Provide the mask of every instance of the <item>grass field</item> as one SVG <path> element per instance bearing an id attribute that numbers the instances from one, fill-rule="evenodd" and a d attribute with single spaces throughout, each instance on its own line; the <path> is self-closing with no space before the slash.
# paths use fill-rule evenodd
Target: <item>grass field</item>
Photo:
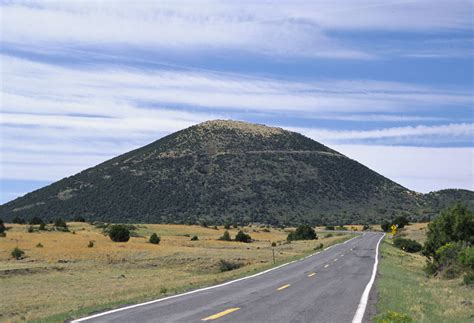
<path id="1" fill-rule="evenodd" d="M 377 282 L 378 297 L 377 310 L 382 314 L 392 311 L 407 314 L 417 322 L 473 322 L 474 318 L 474 288 L 462 285 L 462 279 L 444 280 L 437 278 L 427 277 L 422 270 L 425 263 L 425 257 L 420 254 L 414 254 L 404 253 L 399 249 L 392 246 L 391 239 L 387 236 L 381 244 L 381 253 L 382 257 L 379 267 L 379 274 Z M 406 238 L 413 239 L 424 243 L 426 228 L 426 224 L 414 224 L 407 227 L 400 234 Z"/>
<path id="2" fill-rule="evenodd" d="M 286 244 L 287 231 L 254 227 L 243 228 L 256 241 L 248 244 L 244 243 L 217 241 L 224 231 L 222 227 L 217 229 L 194 226 L 172 225 L 138 225 L 138 237 L 133 237 L 126 243 L 114 243 L 98 229 L 86 223 L 69 223 L 70 232 L 27 232 L 27 225 L 8 225 L 7 237 L 0 238 L 0 322 L 31 320 L 61 321 L 68 318 L 81 316 L 91 312 L 160 297 L 243 276 L 273 266 L 271 242 L 276 242 L 275 253 L 277 264 L 286 262 L 312 252 L 321 242 L 326 246 L 348 239 L 351 235 L 334 234 L 331 238 L 322 233 L 317 241 L 299 241 Z M 220 273 L 218 264 L 221 259 L 244 264 L 240 269 Z M 13 260 L 9 252 L 17 246 L 26 252 L 23 260 Z M 158 246 L 148 243 L 148 238 L 153 231 L 161 237 L 161 242 Z M 198 235 L 199 241 L 189 241 L 193 235 Z M 230 233 L 233 238 L 238 230 L 232 228 Z M 88 248 L 89 241 L 94 241 L 94 247 Z M 44 247 L 37 247 L 40 242 Z"/>

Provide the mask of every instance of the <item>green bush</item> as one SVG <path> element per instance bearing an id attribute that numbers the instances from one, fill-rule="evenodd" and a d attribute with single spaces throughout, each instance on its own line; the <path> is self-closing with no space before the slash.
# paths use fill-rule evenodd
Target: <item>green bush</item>
<path id="1" fill-rule="evenodd" d="M 13 218 L 12 222 L 15 224 L 25 224 L 26 222 L 26 220 L 20 217 L 17 216 Z"/>
<path id="2" fill-rule="evenodd" d="M 25 253 L 24 251 L 17 247 L 16 247 L 12 250 L 11 254 L 14 259 L 19 260 L 23 258 L 23 256 Z"/>
<path id="3" fill-rule="evenodd" d="M 463 283 L 466 285 L 470 285 L 474 284 L 474 273 L 472 270 L 471 272 L 467 272 L 464 276 L 463 279 Z"/>
<path id="4" fill-rule="evenodd" d="M 384 221 L 381 225 L 382 230 L 385 232 L 386 232 L 390 231 L 391 223 L 387 221 Z"/>
<path id="5" fill-rule="evenodd" d="M 219 265 L 219 270 L 220 272 L 224 272 L 234 270 L 242 267 L 243 265 L 243 263 L 238 262 L 234 262 L 221 259 L 219 262 L 218 267 Z"/>
<path id="6" fill-rule="evenodd" d="M 39 225 L 44 222 L 43 221 L 41 218 L 37 217 L 32 217 L 34 218 L 30 219 L 29 224 L 32 225 Z"/>
<path id="7" fill-rule="evenodd" d="M 226 229 L 226 232 L 225 230 L 223 234 L 219 239 L 219 240 L 224 241 L 231 241 L 231 238 L 229 233 Z"/>
<path id="8" fill-rule="evenodd" d="M 125 226 L 120 224 L 116 225 L 111 225 L 108 230 L 108 234 L 112 241 L 117 242 L 127 242 L 130 238 L 130 233 L 129 229 Z"/>
<path id="9" fill-rule="evenodd" d="M 371 226 L 367 224 L 364 224 L 363 227 L 363 231 L 366 231 L 371 229 Z"/>
<path id="10" fill-rule="evenodd" d="M 82 216 L 77 216 L 75 217 L 74 217 L 73 221 L 76 222 L 86 222 L 85 218 Z"/>
<path id="11" fill-rule="evenodd" d="M 276 242 L 272 242 L 271 245 L 272 247 L 276 247 L 277 243 L 276 245 Z"/>
<path id="12" fill-rule="evenodd" d="M 409 315 L 392 311 L 387 311 L 387 312 L 380 315 L 375 318 L 375 322 L 378 323 L 413 323 L 416 321 L 409 316 Z"/>
<path id="13" fill-rule="evenodd" d="M 451 265 L 457 262 L 458 256 L 458 254 L 460 250 L 461 249 L 459 244 L 453 242 L 449 243 L 448 243 L 441 247 L 436 250 L 436 260 L 438 264 L 438 268 L 442 269 Z"/>
<path id="14" fill-rule="evenodd" d="M 194 235 L 191 239 L 191 241 L 198 241 L 199 240 L 198 236 Z"/>
<path id="15" fill-rule="evenodd" d="M 30 225 L 27 230 L 28 233 L 33 233 L 35 230 L 33 226 L 31 225 Z"/>
<path id="16" fill-rule="evenodd" d="M 93 248 L 94 246 L 94 241 L 89 241 L 88 246 L 88 248 Z"/>
<path id="17" fill-rule="evenodd" d="M 38 229 L 42 231 L 45 231 L 46 230 L 46 226 L 45 223 L 42 223 L 40 224 Z"/>
<path id="18" fill-rule="evenodd" d="M 38 248 L 43 248 L 43 245 L 40 243 L 39 243 L 35 246 Z"/>
<path id="19" fill-rule="evenodd" d="M 422 250 L 422 245 L 416 241 L 415 240 L 400 238 L 395 238 L 393 241 L 393 245 L 398 248 L 410 253 L 418 252 Z"/>
<path id="20" fill-rule="evenodd" d="M 323 243 L 320 243 L 319 245 L 314 248 L 314 250 L 318 250 L 323 249 L 324 246 Z"/>
<path id="21" fill-rule="evenodd" d="M 409 223 L 408 219 L 404 216 L 399 216 L 391 223 L 398 226 L 398 229 L 402 229 L 405 226 L 409 224 Z"/>
<path id="22" fill-rule="evenodd" d="M 4 224 L 2 219 L 0 219 L 0 234 L 3 234 L 6 230 L 6 228 Z"/>
<path id="23" fill-rule="evenodd" d="M 227 223 L 224 225 L 224 229 L 229 230 L 230 229 L 230 225 L 231 224 Z"/>
<path id="24" fill-rule="evenodd" d="M 58 218 L 54 220 L 54 226 L 56 229 L 60 229 L 65 231 L 68 228 L 66 223 L 62 218 Z"/>
<path id="25" fill-rule="evenodd" d="M 437 250 L 448 243 L 462 241 L 470 245 L 474 245 L 474 213 L 467 209 L 464 205 L 457 204 L 452 207 L 444 211 L 428 225 L 427 238 L 422 250 L 424 255 L 430 259 L 434 259 L 437 260 Z"/>
<path id="26" fill-rule="evenodd" d="M 315 231 L 311 226 L 304 224 L 306 225 L 301 225 L 295 230 L 297 231 L 291 232 L 289 233 L 287 239 L 288 241 L 301 240 L 312 240 L 317 239 L 317 236 Z"/>
<path id="27" fill-rule="evenodd" d="M 252 242 L 250 235 L 246 234 L 242 231 L 239 231 L 236 236 L 235 239 L 235 241 L 240 242 L 248 243 Z"/>
<path id="28" fill-rule="evenodd" d="M 458 260 L 461 265 L 466 268 L 474 269 L 474 248 L 472 247 L 466 247 L 461 250 L 458 254 Z"/>
<path id="29" fill-rule="evenodd" d="M 335 230 L 335 227 L 333 226 L 325 226 L 325 230 Z"/>
<path id="30" fill-rule="evenodd" d="M 349 230 L 348 229 L 347 227 L 343 226 L 338 226 L 337 225 L 336 230 L 345 231 Z"/>
<path id="31" fill-rule="evenodd" d="M 150 236 L 149 241 L 152 244 L 159 244 L 161 239 L 160 238 L 156 233 L 154 233 Z"/>

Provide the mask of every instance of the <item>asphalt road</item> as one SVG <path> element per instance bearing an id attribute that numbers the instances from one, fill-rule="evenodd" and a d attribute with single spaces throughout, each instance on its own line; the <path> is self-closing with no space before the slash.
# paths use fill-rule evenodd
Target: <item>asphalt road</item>
<path id="1" fill-rule="evenodd" d="M 371 278 L 374 266 L 377 244 L 382 237 L 382 233 L 366 233 L 345 243 L 333 246 L 312 256 L 253 277 L 177 296 L 107 312 L 79 320 L 89 322 L 198 322 L 215 320 L 221 322 L 352 322 L 362 296 Z"/>

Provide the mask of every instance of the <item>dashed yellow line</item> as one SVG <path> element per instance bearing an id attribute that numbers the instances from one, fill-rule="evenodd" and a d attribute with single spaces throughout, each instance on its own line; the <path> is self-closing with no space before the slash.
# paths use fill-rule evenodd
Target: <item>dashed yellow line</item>
<path id="1" fill-rule="evenodd" d="M 308 274 L 308 277 L 312 277 L 316 275 L 317 274 L 313 272 L 313 273 Z"/>
<path id="2" fill-rule="evenodd" d="M 291 286 L 290 284 L 285 284 L 287 285 L 284 285 L 278 288 L 277 291 L 280 291 L 285 289 Z"/>
<path id="3" fill-rule="evenodd" d="M 213 315 L 207 317 L 202 319 L 202 321 L 214 320 L 231 313 L 236 311 L 240 309 L 241 308 L 231 308 Z"/>

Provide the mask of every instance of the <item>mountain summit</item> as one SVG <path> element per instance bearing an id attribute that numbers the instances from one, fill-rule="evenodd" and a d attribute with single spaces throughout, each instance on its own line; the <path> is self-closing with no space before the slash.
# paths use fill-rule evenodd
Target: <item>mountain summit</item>
<path id="1" fill-rule="evenodd" d="M 215 120 L 205 122 L 171 134 L 141 148 L 129 152 L 0 206 L 0 217 L 8 221 L 17 216 L 28 218 L 35 216 L 48 220 L 58 217 L 69 219 L 79 216 L 95 221 L 165 223 L 196 223 L 203 220 L 213 223 L 237 222 L 242 223 L 254 222 L 294 224 L 304 222 L 316 224 L 323 223 L 345 223 L 367 221 L 376 221 L 402 214 L 426 212 L 426 206 L 422 195 L 409 190 L 371 170 L 359 163 L 303 135 L 278 128 L 238 121 Z M 437 208 L 444 206 L 438 197 L 429 196 L 436 201 Z"/>

